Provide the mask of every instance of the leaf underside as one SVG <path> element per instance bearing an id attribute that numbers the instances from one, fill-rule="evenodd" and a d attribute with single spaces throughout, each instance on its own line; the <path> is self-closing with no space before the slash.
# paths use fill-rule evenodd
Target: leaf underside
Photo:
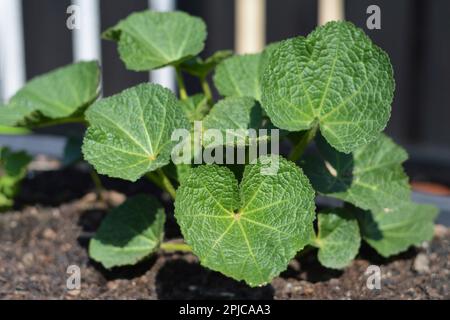
<path id="1" fill-rule="evenodd" d="M 376 138 L 386 125 L 389 118 L 394 88 L 393 71 L 387 54 L 371 42 L 364 32 L 348 22 L 330 22 L 310 33 L 307 38 L 299 37 L 283 41 L 271 52 L 262 80 L 262 105 L 274 124 L 280 128 L 291 131 L 308 130 L 318 123 L 322 134 L 333 147 L 342 152 L 348 153 Z"/>
<path id="2" fill-rule="evenodd" d="M 132 265 L 147 257 L 152 253 L 157 250 L 163 238 L 165 218 L 164 208 L 155 198 L 145 195 L 139 195 L 129 199 L 122 205 L 112 210 L 103 221 L 94 238 L 90 241 L 89 248 L 89 254 L 95 260 L 103 264 L 104 267 L 108 268 L 127 265 Z"/>
<path id="3" fill-rule="evenodd" d="M 251 286 L 264 285 L 287 267 L 288 262 L 309 242 L 314 214 L 314 193 L 307 179 L 299 168 L 281 157 L 277 157 L 279 164 L 279 172 L 274 175 L 261 175 L 263 156 L 258 164 L 246 166 L 242 181 L 239 185 L 234 175 L 228 168 L 214 165 L 206 165 L 193 169 L 178 190 L 175 205 L 175 215 L 185 239 L 199 258 L 202 265 L 238 280 L 244 280 Z"/>
<path id="4" fill-rule="evenodd" d="M 434 233 L 434 224 L 433 222 L 437 215 L 438 209 L 433 206 L 427 205 L 421 205 L 407 202 L 400 205 L 392 211 L 371 212 L 367 211 L 358 211 L 354 214 L 359 220 L 361 232 L 363 239 L 384 257 L 388 257 L 406 250 L 413 245 L 420 245 L 422 242 L 431 240 Z"/>
<path id="5" fill-rule="evenodd" d="M 303 167 L 315 190 L 324 195 L 336 198 L 350 203 L 362 209 L 377 211 L 388 211 L 398 206 L 399 202 L 410 202 L 411 194 L 408 178 L 403 169 L 402 164 L 407 158 L 407 152 L 382 133 L 376 140 L 364 146 L 360 147 L 351 154 L 345 154 L 335 150 L 320 136 L 316 138 L 316 144 L 318 148 L 319 155 L 306 157 L 304 162 Z"/>

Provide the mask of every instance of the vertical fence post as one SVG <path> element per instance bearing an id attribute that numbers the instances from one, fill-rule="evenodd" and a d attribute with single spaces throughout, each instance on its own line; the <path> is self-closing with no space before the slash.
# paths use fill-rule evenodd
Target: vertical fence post
<path id="1" fill-rule="evenodd" d="M 318 0 L 318 24 L 323 25 L 330 21 L 341 21 L 345 19 L 345 7 L 344 0 Z"/>
<path id="2" fill-rule="evenodd" d="M 152 71 L 150 74 L 150 80 L 155 83 L 157 83 L 173 91 L 177 90 L 176 89 L 175 80 L 175 72 L 173 68 L 169 66 L 156 70 Z M 175 0 L 149 0 L 149 5 L 150 9 L 157 11 L 171 11 L 175 10 L 176 6 Z"/>
<path id="3" fill-rule="evenodd" d="M 101 59 L 100 20 L 100 7 L 99 0 L 72 0 L 72 4 L 78 6 L 80 11 L 79 16 L 80 21 L 79 28 L 73 30 L 73 55 L 74 61 L 98 60 L 100 63 Z"/>
<path id="4" fill-rule="evenodd" d="M 235 0 L 235 50 L 237 54 L 254 53 L 264 50 L 266 39 L 266 4 L 265 0 Z"/>
<path id="5" fill-rule="evenodd" d="M 23 86 L 26 80 L 25 58 L 24 47 L 22 8 L 22 2 L 17 0 L 1 0 L 0 3 L 0 101 L 7 101 L 19 89 Z"/>

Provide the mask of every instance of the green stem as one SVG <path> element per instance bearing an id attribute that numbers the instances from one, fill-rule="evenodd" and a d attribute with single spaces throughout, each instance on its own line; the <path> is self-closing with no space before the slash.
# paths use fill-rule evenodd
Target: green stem
<path id="1" fill-rule="evenodd" d="M 96 171 L 92 168 L 91 167 L 90 174 L 91 178 L 95 186 L 95 190 L 97 195 L 101 200 L 102 197 L 102 192 L 104 189 L 103 185 L 99 176 Z"/>
<path id="2" fill-rule="evenodd" d="M 305 132 L 304 134 L 295 147 L 294 147 L 289 156 L 288 159 L 294 162 L 296 162 L 303 154 L 305 150 L 308 145 L 314 138 L 316 134 L 319 127 L 318 123 L 315 123 L 312 128 Z"/>
<path id="3" fill-rule="evenodd" d="M 163 190 L 169 193 L 169 194 L 172 198 L 174 200 L 176 196 L 176 191 L 173 185 L 170 180 L 164 173 L 162 169 L 159 169 L 155 172 L 150 172 L 146 174 L 146 177 L 156 185 Z"/>
<path id="4" fill-rule="evenodd" d="M 207 99 L 208 103 L 208 104 L 212 104 L 213 101 L 211 89 L 207 80 L 206 77 L 201 77 L 200 80 L 202 89 Z"/>
<path id="5" fill-rule="evenodd" d="M 82 116 L 78 117 L 70 117 L 58 119 L 51 120 L 39 125 L 38 125 L 33 128 L 41 128 L 58 125 L 73 123 L 76 123 L 87 124 L 87 123 L 84 117 Z"/>
<path id="6" fill-rule="evenodd" d="M 182 74 L 181 68 L 178 66 L 175 67 L 176 71 L 176 75 L 179 91 L 181 101 L 182 100 L 186 100 L 188 97 L 187 92 Z"/>
<path id="7" fill-rule="evenodd" d="M 188 245 L 184 243 L 167 242 L 163 242 L 160 246 L 161 249 L 167 252 L 173 252 L 177 251 L 186 252 L 192 252 L 192 248 Z"/>

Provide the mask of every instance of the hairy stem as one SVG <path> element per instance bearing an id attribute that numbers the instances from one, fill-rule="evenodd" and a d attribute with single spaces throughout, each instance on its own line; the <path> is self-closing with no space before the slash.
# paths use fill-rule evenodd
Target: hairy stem
<path id="1" fill-rule="evenodd" d="M 176 74 L 177 82 L 179 90 L 180 99 L 182 100 L 186 100 L 188 97 L 187 92 L 182 74 L 181 68 L 178 66 L 176 66 Z"/>
<path id="2" fill-rule="evenodd" d="M 173 252 L 177 251 L 184 252 L 192 252 L 192 248 L 188 245 L 184 243 L 167 242 L 163 242 L 160 246 L 161 249 L 167 252 Z"/>
<path id="3" fill-rule="evenodd" d="M 290 154 L 288 158 L 290 160 L 294 162 L 296 162 L 302 156 L 308 145 L 314 138 L 316 134 L 319 127 L 318 123 L 315 123 L 312 128 L 305 132 L 302 137 L 297 144 L 293 149 Z"/>
<path id="4" fill-rule="evenodd" d="M 176 196 L 176 191 L 173 185 L 170 180 L 164 173 L 162 169 L 159 169 L 155 172 L 150 172 L 146 174 L 146 177 L 161 189 L 167 192 L 171 197 L 174 200 Z"/>
<path id="5" fill-rule="evenodd" d="M 206 77 L 201 77 L 200 80 L 202 89 L 207 99 L 208 104 L 212 105 L 213 101 L 211 89 L 207 80 Z"/>

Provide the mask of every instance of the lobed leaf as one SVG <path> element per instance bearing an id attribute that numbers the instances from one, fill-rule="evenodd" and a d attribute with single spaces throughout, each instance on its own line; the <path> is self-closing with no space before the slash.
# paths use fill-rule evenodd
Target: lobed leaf
<path id="1" fill-rule="evenodd" d="M 257 129 L 261 127 L 262 121 L 262 111 L 258 103 L 254 99 L 247 97 L 228 97 L 215 104 L 208 115 L 203 119 L 203 127 L 204 131 L 211 129 L 215 129 L 219 130 L 224 138 L 227 136 L 227 130 L 234 132 L 232 145 L 241 144 L 247 145 L 249 141 L 247 130 L 251 128 Z M 204 144 L 209 146 L 219 144 L 225 145 L 226 141 L 221 142 L 211 141 L 204 137 Z"/>
<path id="2" fill-rule="evenodd" d="M 241 97 L 251 97 L 258 101 L 261 101 L 261 79 L 269 57 L 279 44 L 279 41 L 268 45 L 263 52 L 255 54 L 238 55 L 226 59 L 217 66 L 213 80 L 216 87 L 221 95 L 226 97 L 230 96 Z"/>
<path id="3" fill-rule="evenodd" d="M 315 190 L 324 195 L 336 198 L 353 204 L 358 207 L 366 210 L 381 211 L 388 211 L 398 206 L 399 202 L 410 202 L 410 188 L 407 176 L 404 172 L 402 164 L 408 157 L 406 151 L 382 133 L 376 140 L 356 150 L 351 154 L 345 154 L 337 151 L 328 144 L 323 137 L 317 137 L 316 142 L 319 152 L 319 156 L 312 156 L 306 157 L 303 167 Z"/>
<path id="4" fill-rule="evenodd" d="M 63 67 L 46 74 L 37 77 L 29 82 L 12 97 L 7 106 L 0 108 L 0 125 L 11 126 L 34 127 L 51 121 L 57 119 L 80 115 L 99 96 L 100 70 L 97 62 L 82 62 Z"/>
<path id="5" fill-rule="evenodd" d="M 276 155 L 272 160 L 279 160 L 279 172 L 274 175 L 264 175 L 261 171 L 269 157 L 260 157 L 257 164 L 246 166 L 240 185 L 229 168 L 213 165 L 205 165 L 193 169 L 178 190 L 175 205 L 175 215 L 185 239 L 204 266 L 222 273 L 237 280 L 243 280 L 251 286 L 264 285 L 285 269 L 290 260 L 309 242 L 314 215 L 314 193 L 307 178 L 296 165 Z"/>
<path id="6" fill-rule="evenodd" d="M 377 212 L 363 211 L 358 211 L 354 214 L 358 219 L 363 239 L 380 254 L 385 257 L 400 253 L 406 250 L 413 245 L 420 245 L 422 242 L 431 240 L 434 233 L 434 224 L 433 222 L 437 215 L 438 209 L 432 206 L 415 204 L 410 202 L 400 203 L 398 207 L 391 211 L 381 211 Z"/>
<path id="7" fill-rule="evenodd" d="M 316 238 L 314 239 L 313 244 L 319 248 L 318 257 L 321 264 L 328 268 L 339 269 L 346 267 L 355 257 L 359 250 L 361 238 L 357 220 L 350 214 L 341 209 L 332 209 L 318 214 L 318 233 Z"/>
<path id="8" fill-rule="evenodd" d="M 129 199 L 124 203 L 110 212 L 103 221 L 99 229 L 89 245 L 89 255 L 95 260 L 99 262 L 106 268 L 110 268 L 118 266 L 132 265 L 142 260 L 158 249 L 163 239 L 164 232 L 165 214 L 164 209 L 160 203 L 154 198 L 146 195 L 139 195 Z"/>
<path id="9" fill-rule="evenodd" d="M 153 171 L 169 163 L 172 149 L 176 142 L 171 140 L 172 132 L 176 129 L 189 129 L 190 125 L 184 114 L 180 104 L 171 91 L 155 84 L 143 84 L 126 90 L 119 94 L 99 101 L 90 107 L 86 113 L 86 117 L 90 124 L 85 136 L 82 150 L 86 160 L 93 165 L 98 172 L 112 177 L 121 178 L 126 180 L 135 181 L 149 171 Z"/>
<path id="10" fill-rule="evenodd" d="M 132 14 L 113 27 L 104 32 L 103 37 L 108 40 L 112 40 L 118 42 L 118 50 L 121 58 L 128 69 L 136 71 L 145 71 L 160 68 L 164 66 L 177 64 L 191 57 L 196 55 L 203 50 L 206 37 L 206 27 L 203 21 L 199 18 L 191 16 L 183 12 L 166 12 L 144 11 Z"/>
<path id="11" fill-rule="evenodd" d="M 394 89 L 393 71 L 387 54 L 371 42 L 362 30 L 347 22 L 330 22 L 311 33 L 307 38 L 299 37 L 286 40 L 277 45 L 270 55 L 262 79 L 262 106 L 277 127 L 291 131 L 307 130 L 318 124 L 323 136 L 333 147 L 342 152 L 348 153 L 374 140 L 386 125 L 389 118 Z"/>

